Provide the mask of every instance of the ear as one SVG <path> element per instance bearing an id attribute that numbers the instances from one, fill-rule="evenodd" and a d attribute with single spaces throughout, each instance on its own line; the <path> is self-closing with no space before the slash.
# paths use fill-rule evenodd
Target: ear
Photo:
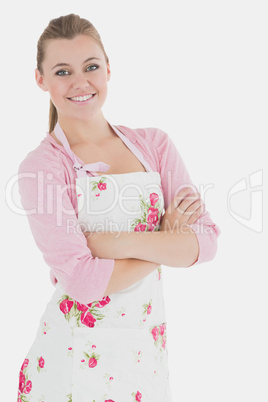
<path id="1" fill-rule="evenodd" d="M 48 90 L 45 84 L 43 74 L 42 76 L 40 72 L 36 67 L 35 72 L 35 77 L 37 85 L 44 91 L 48 91 Z"/>
<path id="2" fill-rule="evenodd" d="M 107 81 L 109 81 L 111 76 L 111 71 L 110 64 L 107 64 Z"/>

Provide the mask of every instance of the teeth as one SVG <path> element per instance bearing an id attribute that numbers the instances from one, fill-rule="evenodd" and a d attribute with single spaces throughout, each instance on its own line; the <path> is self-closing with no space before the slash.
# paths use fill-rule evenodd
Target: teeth
<path id="1" fill-rule="evenodd" d="M 89 99 L 94 95 L 92 94 L 88 95 L 76 97 L 73 97 L 69 99 L 76 101 L 81 101 L 79 102 L 85 101 Z"/>

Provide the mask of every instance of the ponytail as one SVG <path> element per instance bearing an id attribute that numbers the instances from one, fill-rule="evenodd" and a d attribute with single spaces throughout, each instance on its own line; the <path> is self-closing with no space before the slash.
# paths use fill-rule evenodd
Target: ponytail
<path id="1" fill-rule="evenodd" d="M 54 129 L 58 119 L 58 114 L 56 108 L 50 99 L 49 117 L 49 132 L 51 133 Z"/>

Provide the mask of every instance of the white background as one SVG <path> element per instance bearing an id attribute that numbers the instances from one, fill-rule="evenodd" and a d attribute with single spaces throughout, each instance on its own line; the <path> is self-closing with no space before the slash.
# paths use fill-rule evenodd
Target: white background
<path id="1" fill-rule="evenodd" d="M 267 37 L 268 33 L 265 1 L 251 0 L 199 1 L 113 0 L 73 2 L 67 0 L 63 2 L 50 1 L 28 4 L 21 1 L 10 2 L 1 9 L 1 183 L 3 194 L 26 154 L 37 146 L 44 137 L 48 128 L 48 96 L 36 86 L 34 75 L 37 40 L 50 19 L 73 12 L 90 20 L 99 31 L 110 59 L 112 73 L 107 101 L 103 109 L 105 117 L 112 123 L 135 127 L 153 126 L 161 128 L 169 134 L 182 156 L 193 181 L 200 190 L 206 188 L 204 200 L 212 218 L 219 226 L 222 232 L 218 242 L 218 251 L 214 260 L 188 269 L 163 267 L 165 298 L 168 326 L 168 342 L 171 388 L 175 402 L 226 402 L 249 401 L 267 402 L 267 360 L 267 225 L 265 221 L 267 197 L 265 190 L 267 155 L 264 139 L 267 135 Z M 2 215 L 1 346 L 1 378 L 6 384 L 1 389 L 1 401 L 16 401 L 19 370 L 25 356 L 33 342 L 40 318 L 54 290 L 49 278 L 49 269 L 34 241 L 26 217 L 11 210 L 2 196 Z M 14 202 L 19 203 L 16 184 L 12 195 Z"/>

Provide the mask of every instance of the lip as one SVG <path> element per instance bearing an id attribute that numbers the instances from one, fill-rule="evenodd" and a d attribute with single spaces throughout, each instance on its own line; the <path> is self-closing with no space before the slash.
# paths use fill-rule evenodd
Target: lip
<path id="1" fill-rule="evenodd" d="M 73 97 L 79 97 L 93 95 L 92 97 L 84 101 L 77 101 L 70 98 L 72 97 L 67 97 L 67 99 L 73 103 L 81 105 L 87 104 L 95 97 L 96 93 L 92 94 L 91 93 L 87 93 L 87 94 L 76 95 Z"/>

